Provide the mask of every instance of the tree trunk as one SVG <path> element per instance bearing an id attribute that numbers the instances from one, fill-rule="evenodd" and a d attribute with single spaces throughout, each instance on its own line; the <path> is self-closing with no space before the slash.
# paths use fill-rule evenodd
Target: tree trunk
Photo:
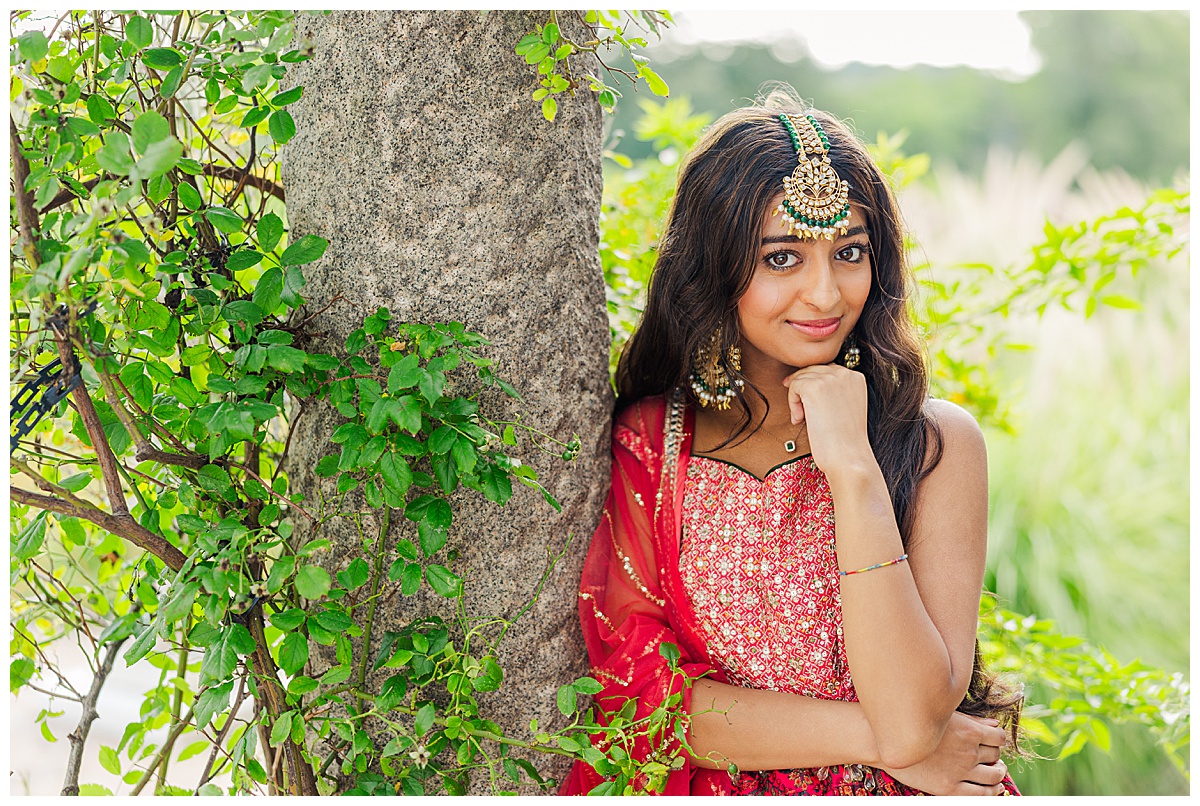
<path id="1" fill-rule="evenodd" d="M 518 738 L 527 738 L 530 718 L 548 724 L 560 719 L 555 706 L 556 687 L 585 672 L 584 652 L 578 628 L 576 590 L 583 557 L 608 489 L 608 432 L 612 398 L 607 376 L 609 334 L 597 245 L 601 185 L 601 110 L 587 86 L 561 99 L 556 122 L 547 122 L 531 97 L 537 78 L 512 47 L 548 15 L 534 12 L 399 11 L 298 15 L 296 46 L 312 45 L 313 59 L 294 68 L 291 80 L 304 87 L 304 97 L 291 107 L 299 132 L 284 151 L 284 173 L 291 232 L 317 234 L 331 241 L 326 256 L 306 269 L 308 310 L 319 311 L 338 293 L 346 297 L 314 322 L 324 336 L 311 349 L 339 352 L 346 337 L 377 306 L 387 306 L 396 321 L 459 321 L 493 341 L 484 351 L 523 394 L 519 404 L 493 394 L 480 403 L 493 418 L 520 412 L 526 421 L 563 440 L 578 432 L 583 450 L 570 466 L 529 449 L 523 453 L 564 507 L 557 515 L 535 491 L 517 484 L 512 500 L 502 509 L 470 490 L 457 493 L 449 547 L 461 555 L 451 568 L 463 576 L 467 615 L 514 617 L 531 596 L 549 555 L 571 542 L 537 603 L 505 639 L 500 659 L 506 673 L 503 688 L 480 703 L 484 713 Z M 294 439 L 289 468 L 293 489 L 311 496 L 317 481 L 310 470 L 320 457 L 337 449 L 328 441 L 338 415 L 325 408 L 304 413 Z M 382 634 L 432 610 L 451 618 L 446 600 L 388 592 L 376 616 L 372 658 Z M 358 539 L 349 523 L 324 526 L 321 534 L 335 543 L 323 560 L 332 572 L 345 566 Z M 400 536 L 416 540 L 414 523 L 393 516 L 387 544 L 390 551 Z M 536 759 L 539 768 L 560 779 L 566 769 L 551 756 Z M 487 781 L 474 781 L 471 792 L 487 792 Z"/>

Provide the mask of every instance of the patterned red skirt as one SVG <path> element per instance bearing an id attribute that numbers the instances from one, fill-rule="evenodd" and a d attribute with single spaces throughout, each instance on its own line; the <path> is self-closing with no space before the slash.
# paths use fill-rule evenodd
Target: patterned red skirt
<path id="1" fill-rule="evenodd" d="M 790 770 L 779 770 L 741 773 L 733 778 L 731 795 L 885 795 L 925 795 L 925 793 L 901 783 L 884 771 L 865 765 L 852 764 Z M 1021 795 L 1008 776 L 1001 782 L 1005 788 L 1004 795 Z"/>

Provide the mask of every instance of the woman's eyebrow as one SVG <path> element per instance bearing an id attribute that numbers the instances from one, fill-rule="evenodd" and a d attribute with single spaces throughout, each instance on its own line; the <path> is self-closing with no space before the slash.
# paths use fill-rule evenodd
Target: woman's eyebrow
<path id="1" fill-rule="evenodd" d="M 778 236 L 771 236 L 765 237 L 761 240 L 762 245 L 767 245 L 779 243 L 785 243 L 796 242 L 801 240 L 797 235 L 780 235 Z M 858 225 L 849 229 L 841 238 L 850 237 L 861 234 L 868 233 L 864 225 Z"/>

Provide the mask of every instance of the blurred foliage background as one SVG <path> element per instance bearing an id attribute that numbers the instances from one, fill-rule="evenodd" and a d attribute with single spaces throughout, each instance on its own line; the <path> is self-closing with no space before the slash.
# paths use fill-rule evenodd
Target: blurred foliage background
<path id="1" fill-rule="evenodd" d="M 628 95 L 610 124 L 602 244 L 616 350 L 633 327 L 681 156 L 708 122 L 753 98 L 766 81 L 786 81 L 817 106 L 851 121 L 901 188 L 901 206 L 912 233 L 912 258 L 920 283 L 917 313 L 929 336 L 935 391 L 964 403 L 983 421 L 988 436 L 991 497 L 990 551 L 985 585 L 1003 608 L 1053 621 L 1059 633 L 1086 638 L 1109 673 L 1127 673 L 1145 664 L 1173 678 L 1183 696 L 1157 716 L 1157 730 L 1119 720 L 1084 743 L 1058 737 L 1034 745 L 1044 758 L 1012 764 L 1014 779 L 1027 795 L 1187 794 L 1187 671 L 1189 664 L 1188 332 L 1187 195 L 1189 181 L 1188 18 L 1185 12 L 1022 12 L 1042 67 L 1021 81 L 966 67 L 898 69 L 854 63 L 832 71 L 805 57 L 805 50 L 757 43 L 683 46 L 669 38 L 646 51 L 672 90 L 666 104 Z M 1062 695 L 1032 655 L 1023 669 L 1033 717 L 1051 703 L 1061 712 L 1088 709 L 1102 717 L 1121 693 L 1091 694 L 1086 680 L 1074 700 Z M 1037 294 L 1064 280 L 1076 289 L 1049 304 Z M 983 371 L 955 378 L 959 365 Z"/>

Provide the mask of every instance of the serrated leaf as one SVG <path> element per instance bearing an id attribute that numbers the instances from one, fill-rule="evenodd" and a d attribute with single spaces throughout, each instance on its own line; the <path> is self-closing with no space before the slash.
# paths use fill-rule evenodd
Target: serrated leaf
<path id="1" fill-rule="evenodd" d="M 166 140 L 171 137 L 170 127 L 165 117 L 156 111 L 150 110 L 138 116 L 134 121 L 131 128 L 132 142 L 134 148 L 138 153 L 145 154 L 148 147 L 153 143 Z"/>
<path id="2" fill-rule="evenodd" d="M 100 764 L 105 770 L 114 775 L 120 776 L 120 762 L 118 754 L 116 750 L 107 746 L 101 746 L 99 754 L 99 760 Z"/>
<path id="3" fill-rule="evenodd" d="M 278 653 L 278 662 L 281 669 L 289 676 L 295 675 L 303 668 L 309 657 L 309 650 L 308 639 L 304 636 L 297 632 L 290 632 L 284 639 L 280 646 Z"/>
<path id="4" fill-rule="evenodd" d="M 367 582 L 370 577 L 370 569 L 366 561 L 362 558 L 355 558 L 345 570 L 338 572 L 337 576 L 338 582 L 351 592 Z"/>
<path id="5" fill-rule="evenodd" d="M 272 726 L 270 734 L 270 742 L 273 747 L 278 747 L 290 736 L 295 715 L 295 711 L 286 711 L 278 716 Z"/>
<path id="6" fill-rule="evenodd" d="M 301 265 L 313 262 L 323 256 L 328 246 L 328 240 L 310 234 L 304 236 L 297 241 L 289 245 L 281 257 L 281 264 L 286 265 Z"/>
<path id="7" fill-rule="evenodd" d="M 307 565 L 298 570 L 295 583 L 297 592 L 306 599 L 317 599 L 325 595 L 331 587 L 331 579 L 327 571 L 319 566 Z"/>
<path id="8" fill-rule="evenodd" d="M 414 724 L 414 733 L 419 737 L 424 736 L 432 725 L 436 714 L 436 707 L 431 703 L 426 703 L 418 711 Z"/>
<path id="9" fill-rule="evenodd" d="M 292 116 L 286 109 L 279 109 L 271 114 L 268 125 L 268 129 L 271 136 L 276 143 L 285 144 L 295 135 L 296 125 Z"/>
<path id="10" fill-rule="evenodd" d="M 277 267 L 271 267 L 265 271 L 258 281 L 253 292 L 252 299 L 264 312 L 272 312 L 279 306 L 284 283 L 283 271 Z M 303 367 L 302 360 L 299 368 Z M 268 363 L 270 359 L 268 355 Z"/>
<path id="11" fill-rule="evenodd" d="M 174 168 L 183 152 L 183 146 L 178 140 L 172 138 L 153 143 L 147 147 L 144 155 L 137 163 L 137 172 L 144 180 L 160 176 Z M 240 231 L 240 219 L 238 228 Z"/>
<path id="12" fill-rule="evenodd" d="M 142 59 L 145 64 L 156 69 L 166 70 L 178 66 L 182 64 L 182 57 L 179 52 L 171 48 L 154 48 L 148 49 L 142 53 Z"/>
<path id="13" fill-rule="evenodd" d="M 257 231 L 259 248 L 266 252 L 272 252 L 278 244 L 283 234 L 283 227 L 282 220 L 275 213 L 268 213 L 259 220 L 256 227 Z"/>
<path id="14" fill-rule="evenodd" d="M 461 595 L 462 587 L 462 579 L 443 566 L 435 564 L 428 567 L 425 571 L 425 576 L 431 587 L 440 595 L 447 598 L 456 598 Z"/>
<path id="15" fill-rule="evenodd" d="M 571 684 L 560 686 L 557 690 L 556 701 L 559 711 L 564 715 L 570 717 L 576 712 L 577 693 Z"/>

